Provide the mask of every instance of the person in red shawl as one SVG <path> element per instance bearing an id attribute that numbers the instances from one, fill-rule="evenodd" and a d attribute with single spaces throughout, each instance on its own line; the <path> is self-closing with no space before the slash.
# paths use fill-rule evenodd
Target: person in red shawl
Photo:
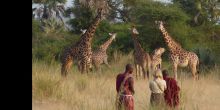
<path id="1" fill-rule="evenodd" d="M 116 104 L 117 110 L 134 110 L 134 100 L 133 95 L 135 91 L 134 90 L 134 80 L 132 75 L 133 69 L 132 65 L 131 64 L 127 64 L 126 67 L 125 72 L 117 75 L 116 82 L 116 92 L 117 90 Z"/>
<path id="2" fill-rule="evenodd" d="M 167 105 L 174 108 L 178 106 L 179 104 L 179 93 L 180 89 L 178 85 L 177 86 L 177 82 L 174 78 L 168 77 L 168 72 L 167 70 L 163 70 L 162 72 L 163 76 L 163 78 L 166 82 L 167 88 L 164 92 L 165 96 L 164 94 L 164 98 L 165 100 Z"/>

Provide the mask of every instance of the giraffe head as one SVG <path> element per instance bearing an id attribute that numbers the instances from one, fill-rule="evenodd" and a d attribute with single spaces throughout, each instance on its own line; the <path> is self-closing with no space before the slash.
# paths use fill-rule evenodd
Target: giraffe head
<path id="1" fill-rule="evenodd" d="M 111 39 L 115 40 L 117 33 L 109 33 L 109 34 L 111 37 Z"/>
<path id="2" fill-rule="evenodd" d="M 158 29 L 162 29 L 164 23 L 162 22 L 164 21 L 155 21 L 155 24 L 160 28 Z"/>
<path id="3" fill-rule="evenodd" d="M 128 28 L 130 31 L 131 29 L 132 34 L 138 35 L 139 33 L 135 27 L 133 25 L 132 28 Z"/>
<path id="4" fill-rule="evenodd" d="M 82 33 L 83 34 L 88 30 L 86 29 L 80 29 L 80 30 Z"/>
<path id="5" fill-rule="evenodd" d="M 96 17 L 100 17 L 98 18 L 102 19 L 103 11 L 103 9 L 102 8 L 98 8 L 97 11 L 98 16 Z"/>
<path id="6" fill-rule="evenodd" d="M 155 54 L 153 55 L 161 55 L 165 52 L 165 48 L 160 47 L 156 49 L 155 49 L 153 53 Z"/>

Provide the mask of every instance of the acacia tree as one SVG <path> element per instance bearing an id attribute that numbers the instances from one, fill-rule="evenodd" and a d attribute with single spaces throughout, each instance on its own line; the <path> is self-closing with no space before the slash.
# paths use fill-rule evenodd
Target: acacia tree
<path id="1" fill-rule="evenodd" d="M 192 21 L 193 19 L 194 24 L 198 25 L 203 23 L 204 22 L 210 22 L 215 23 L 219 20 L 220 16 L 220 5 L 219 7 L 220 1 L 218 0 L 173 0 L 174 3 L 181 4 L 179 5 L 183 8 L 182 9 L 186 11 L 186 13 L 190 14 L 192 17 Z"/>

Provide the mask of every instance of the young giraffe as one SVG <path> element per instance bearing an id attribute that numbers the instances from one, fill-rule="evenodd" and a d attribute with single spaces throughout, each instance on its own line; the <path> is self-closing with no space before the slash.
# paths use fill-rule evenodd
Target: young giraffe
<path id="1" fill-rule="evenodd" d="M 147 67 L 147 77 L 149 80 L 149 74 L 151 61 L 150 56 L 147 52 L 143 51 L 145 50 L 143 49 L 138 41 L 137 36 L 139 34 L 135 27 L 133 27 L 129 30 L 131 30 L 132 37 L 134 45 L 134 61 L 136 72 L 136 78 L 138 77 L 138 73 L 140 77 L 141 75 L 141 70 L 139 69 L 142 69 L 142 73 L 144 76 L 144 80 L 146 76 L 146 74 L 145 68 Z"/>
<path id="2" fill-rule="evenodd" d="M 197 65 L 199 65 L 199 60 L 197 55 L 193 52 L 186 51 L 185 49 L 184 49 L 177 43 L 173 40 L 164 27 L 164 26 L 162 21 L 156 21 L 156 24 L 158 24 L 159 28 L 162 33 L 166 43 L 169 49 L 170 53 L 170 57 L 172 61 L 174 74 L 175 76 L 176 81 L 177 79 L 177 68 L 178 66 L 183 67 L 189 66 L 191 68 L 191 72 L 192 74 L 194 79 L 197 79 L 198 77 L 197 72 L 198 72 L 196 68 L 197 68 Z"/>
<path id="3" fill-rule="evenodd" d="M 78 60 L 78 63 L 79 61 L 81 67 L 80 69 L 81 73 L 84 73 L 86 71 L 88 74 L 88 70 L 91 66 L 91 60 L 92 54 L 91 47 L 91 43 L 96 29 L 101 20 L 102 16 L 102 8 L 97 9 L 98 13 L 96 17 L 92 23 L 89 27 L 84 34 L 82 34 L 80 39 L 77 43 L 72 45 L 68 48 L 65 49 L 61 59 L 62 66 L 61 69 L 61 74 L 62 76 L 66 76 L 69 71 L 70 68 L 73 62 L 73 60 Z"/>
<path id="4" fill-rule="evenodd" d="M 108 56 L 106 52 L 109 46 L 115 38 L 116 37 L 116 33 L 110 33 L 108 34 L 112 37 L 108 38 L 110 39 L 108 40 L 97 48 L 97 50 L 93 51 L 92 56 L 92 63 L 95 67 L 97 71 L 98 70 L 100 65 L 100 64 L 104 63 L 105 64 L 109 67 L 110 67 L 108 63 L 108 59 L 107 61 Z"/>
<path id="5" fill-rule="evenodd" d="M 162 67 L 162 58 L 161 57 L 164 52 L 165 52 L 165 48 L 160 48 L 162 47 L 155 49 L 152 55 L 151 56 L 151 70 L 154 71 L 158 69 L 161 69 Z"/>

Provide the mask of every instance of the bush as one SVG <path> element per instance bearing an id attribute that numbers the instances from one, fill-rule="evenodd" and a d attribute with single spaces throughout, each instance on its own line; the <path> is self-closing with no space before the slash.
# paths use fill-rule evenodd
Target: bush
<path id="1" fill-rule="evenodd" d="M 196 52 L 199 58 L 200 66 L 200 67 L 204 69 L 209 68 L 209 70 L 212 66 L 213 68 L 216 63 L 215 59 L 216 59 L 211 49 L 207 48 L 199 48 L 195 50 L 197 51 Z"/>
<path id="2" fill-rule="evenodd" d="M 55 61 L 59 61 L 60 59 L 60 57 L 64 49 L 77 41 L 78 41 L 79 36 L 66 32 L 61 32 L 63 33 L 55 33 L 57 34 L 51 33 L 48 34 L 42 33 L 42 36 L 38 37 L 38 39 L 33 41 L 32 48 L 32 57 L 41 60 L 43 60 L 49 63 Z"/>

